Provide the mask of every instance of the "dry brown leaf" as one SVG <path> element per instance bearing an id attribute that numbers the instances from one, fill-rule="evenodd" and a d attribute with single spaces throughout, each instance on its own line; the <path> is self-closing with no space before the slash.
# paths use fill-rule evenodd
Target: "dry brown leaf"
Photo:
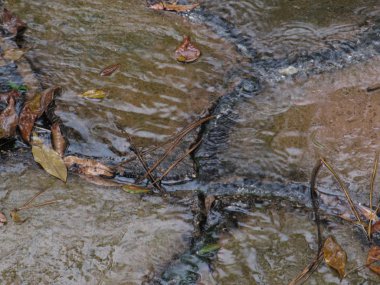
<path id="1" fill-rule="evenodd" d="M 87 159 L 81 158 L 74 156 L 66 156 L 65 158 L 64 156 L 64 161 L 67 167 L 71 169 L 75 172 L 88 176 L 100 176 L 107 177 L 111 178 L 114 177 L 114 170 L 109 167 L 97 161 L 91 159 Z"/>
<path id="2" fill-rule="evenodd" d="M 18 123 L 18 117 L 15 108 L 15 100 L 12 96 L 8 98 L 9 100 L 8 105 L 0 115 L 0 138 L 4 138 L 13 136 L 15 134 L 17 125 Z"/>
<path id="3" fill-rule="evenodd" d="M 206 211 L 208 214 L 210 210 L 214 201 L 216 200 L 215 196 L 211 195 L 208 195 L 205 199 L 205 205 Z"/>
<path id="4" fill-rule="evenodd" d="M 327 238 L 324 244 L 323 249 L 324 259 L 327 264 L 334 269 L 339 273 L 340 278 L 343 278 L 345 273 L 345 269 L 347 260 L 347 256 L 345 251 L 342 248 L 335 240 L 333 237 L 328 237 L 330 238 Z"/>
<path id="5" fill-rule="evenodd" d="M 14 48 L 13 49 L 9 49 L 4 51 L 3 55 L 2 55 L 4 59 L 15 61 L 19 60 L 25 53 L 26 51 L 24 49 Z"/>
<path id="6" fill-rule="evenodd" d="M 24 223 L 27 219 L 26 217 L 26 219 L 22 219 L 17 210 L 12 210 L 10 213 L 10 215 L 12 219 L 15 223 L 20 224 Z"/>
<path id="7" fill-rule="evenodd" d="M 19 92 L 16 90 L 12 90 L 12 91 L 5 93 L 0 94 L 0 101 L 4 102 L 8 102 L 9 98 L 12 97 L 16 99 L 17 98 L 20 96 Z"/>
<path id="8" fill-rule="evenodd" d="M 372 231 L 372 233 L 376 233 L 380 231 L 380 221 L 378 221 L 372 225 L 371 233 Z"/>
<path id="9" fill-rule="evenodd" d="M 180 5 L 161 2 L 154 4 L 149 6 L 149 8 L 156 10 L 161 10 L 179 12 L 188 12 L 194 9 L 200 5 L 199 3 L 188 5 Z"/>
<path id="10" fill-rule="evenodd" d="M 5 215 L 1 212 L 0 213 L 0 226 L 2 226 L 6 224 L 7 223 L 7 219 Z"/>
<path id="11" fill-rule="evenodd" d="M 36 94 L 31 100 L 27 101 L 22 110 L 20 115 L 19 122 L 19 127 L 21 135 L 24 141 L 30 143 L 30 136 L 34 126 L 35 121 L 45 112 L 49 105 L 53 101 L 56 91 L 59 89 L 55 87 L 54 88 L 50 88 L 39 94 Z"/>
<path id="12" fill-rule="evenodd" d="M 19 35 L 21 35 L 25 30 L 27 26 L 25 22 L 24 22 L 16 16 L 11 13 L 8 9 L 4 8 L 3 10 L 2 17 L 2 23 L 3 29 L 9 33 L 14 36 Z"/>
<path id="13" fill-rule="evenodd" d="M 102 71 L 98 74 L 101 76 L 109 76 L 111 75 L 120 68 L 121 64 L 115 64 L 108 66 L 101 70 Z"/>
<path id="14" fill-rule="evenodd" d="M 367 260 L 366 264 L 368 265 L 369 269 L 376 273 L 380 275 L 380 266 L 378 263 L 377 265 L 374 263 L 379 262 L 380 262 L 380 247 L 378 246 L 372 246 L 369 251 L 368 253 Z"/>
<path id="15" fill-rule="evenodd" d="M 199 49 L 190 42 L 190 37 L 188 36 L 184 36 L 184 40 L 182 44 L 176 49 L 175 53 L 175 57 L 177 61 L 184 63 L 188 63 L 192 62 L 196 60 L 200 57 L 201 53 Z"/>
<path id="16" fill-rule="evenodd" d="M 57 121 L 56 123 L 53 123 L 51 127 L 51 139 L 54 150 L 62 157 L 64 156 L 65 151 L 67 147 L 67 143 L 66 140 L 61 131 L 60 125 Z"/>

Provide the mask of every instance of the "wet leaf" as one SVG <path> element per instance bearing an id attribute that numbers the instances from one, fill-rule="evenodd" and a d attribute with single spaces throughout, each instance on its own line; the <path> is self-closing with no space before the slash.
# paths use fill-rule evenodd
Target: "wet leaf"
<path id="1" fill-rule="evenodd" d="M 346 253 L 341 247 L 335 240 L 332 236 L 326 239 L 323 248 L 324 260 L 328 265 L 336 270 L 339 274 L 340 278 L 344 278 L 343 277 L 345 273 L 345 269 L 347 260 L 347 256 Z"/>
<path id="2" fill-rule="evenodd" d="M 15 108 L 15 101 L 14 97 L 10 96 L 8 99 L 8 106 L 3 111 L 0 115 L 0 138 L 5 138 L 10 137 L 15 135 L 16 129 L 18 122 L 18 117 Z"/>
<path id="3" fill-rule="evenodd" d="M 94 90 L 89 90 L 81 94 L 80 96 L 85 98 L 92 99 L 104 99 L 106 97 L 106 93 L 102 90 L 92 89 Z"/>
<path id="4" fill-rule="evenodd" d="M 208 214 L 210 210 L 214 201 L 216 200 L 215 196 L 211 195 L 208 195 L 205 199 L 205 205 L 206 211 Z"/>
<path id="5" fill-rule="evenodd" d="M 67 156 L 63 158 L 66 165 L 68 169 L 69 168 L 75 172 L 81 174 L 88 176 L 100 176 L 112 178 L 115 175 L 113 169 L 97 161 L 90 159 L 81 158 L 74 156 Z"/>
<path id="6" fill-rule="evenodd" d="M 22 138 L 27 142 L 30 142 L 30 136 L 34 126 L 35 121 L 45 112 L 49 105 L 53 101 L 56 91 L 60 88 L 50 88 L 44 91 L 43 93 L 37 94 L 30 100 L 25 103 L 24 107 L 21 112 L 19 120 L 19 127 Z"/>
<path id="7" fill-rule="evenodd" d="M 188 5 L 182 5 L 172 4 L 161 2 L 154 4 L 149 6 L 149 8 L 156 10 L 162 10 L 178 12 L 186 12 L 190 11 L 194 9 L 200 5 L 199 3 Z"/>
<path id="8" fill-rule="evenodd" d="M 7 223 L 7 219 L 5 215 L 1 212 L 0 213 L 0 227 L 6 224 Z"/>
<path id="9" fill-rule="evenodd" d="M 24 223 L 27 219 L 26 217 L 26 219 L 22 219 L 18 212 L 19 211 L 13 210 L 10 213 L 10 215 L 12 219 L 15 223 L 20 224 Z"/>
<path id="10" fill-rule="evenodd" d="M 102 69 L 100 73 L 98 74 L 101 76 L 109 76 L 111 75 L 120 68 L 121 65 L 119 64 L 114 64 L 112 65 L 111 65 Z"/>
<path id="11" fill-rule="evenodd" d="M 190 41 L 190 37 L 185 35 L 183 43 L 176 49 L 175 53 L 175 57 L 177 61 L 184 63 L 188 63 L 192 62 L 196 60 L 200 57 L 201 53 L 199 49 L 193 45 Z"/>
<path id="12" fill-rule="evenodd" d="M 25 53 L 25 50 L 17 48 L 13 48 L 15 49 L 9 49 L 4 51 L 3 56 L 4 59 L 15 61 L 19 60 Z"/>
<path id="13" fill-rule="evenodd" d="M 128 193 L 135 194 L 141 194 L 150 193 L 151 191 L 151 190 L 145 187 L 129 184 L 131 185 L 125 185 L 121 188 Z"/>
<path id="14" fill-rule="evenodd" d="M 43 144 L 32 144 L 32 150 L 33 156 L 35 161 L 41 165 L 46 172 L 56 177 L 65 182 L 66 182 L 67 178 L 67 169 L 65 164 L 61 157 L 57 152 Z"/>
<path id="15" fill-rule="evenodd" d="M 67 147 L 67 143 L 66 140 L 61 131 L 60 125 L 57 121 L 56 123 L 53 123 L 51 127 L 51 139 L 54 151 L 55 150 L 62 158 L 64 155 L 65 151 Z"/>
<path id="16" fill-rule="evenodd" d="M 13 90 L 21 92 L 26 92 L 28 89 L 28 87 L 24 85 L 20 84 L 22 85 L 19 85 L 15 83 L 10 81 L 9 83 L 8 81 L 8 86 Z"/>
<path id="17" fill-rule="evenodd" d="M 2 23 L 3 29 L 9 33 L 14 36 L 19 35 L 21 35 L 25 30 L 27 26 L 25 22 L 24 22 L 16 16 L 11 13 L 8 9 L 4 8 L 3 10 L 2 17 Z"/>
<path id="18" fill-rule="evenodd" d="M 368 265 L 369 269 L 376 273 L 380 275 L 380 265 L 375 263 L 380 262 L 380 247 L 378 246 L 374 246 L 372 247 L 371 247 L 368 253 L 367 260 L 366 264 Z"/>
<path id="19" fill-rule="evenodd" d="M 202 247 L 198 252 L 199 255 L 205 255 L 218 250 L 222 247 L 218 244 L 216 243 L 214 244 L 209 244 Z"/>

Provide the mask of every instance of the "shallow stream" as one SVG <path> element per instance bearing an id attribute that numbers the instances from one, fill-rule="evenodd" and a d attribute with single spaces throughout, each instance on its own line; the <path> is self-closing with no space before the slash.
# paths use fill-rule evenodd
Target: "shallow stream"
<path id="1" fill-rule="evenodd" d="M 201 8 L 185 15 L 148 9 L 145 1 L 73 0 L 15 0 L 4 3 L 28 24 L 24 45 L 30 48 L 26 56 L 44 87 L 58 85 L 63 87 L 62 95 L 57 100 L 57 114 L 67 128 L 70 145 L 68 152 L 87 156 L 119 160 L 131 153 L 124 131 L 132 135 L 137 146 L 145 147 L 161 143 L 189 123 L 206 114 L 218 100 L 235 92 L 242 78 L 249 81 L 242 87 L 248 93 L 227 109 L 233 112 L 233 122 L 223 134 L 225 145 L 215 147 L 219 163 L 214 173 L 218 176 L 206 175 L 205 184 L 242 185 L 232 189 L 233 194 L 242 191 L 246 179 L 258 180 L 279 185 L 307 184 L 314 164 L 320 156 L 327 157 L 348 185 L 355 201 L 367 204 L 373 160 L 380 147 L 380 89 L 369 93 L 366 88 L 380 83 L 380 58 L 376 50 L 359 50 L 360 38 L 380 20 L 380 4 L 375 0 L 322 0 L 283 0 L 201 1 Z M 193 237 L 193 205 L 197 199 L 190 191 L 168 199 L 146 196 L 134 196 L 115 189 L 95 186 L 72 175 L 66 185 L 50 177 L 35 165 L 27 149 L 13 154 L 1 154 L 0 210 L 6 212 L 23 203 L 41 189 L 49 188 L 49 199 L 61 199 L 58 205 L 27 211 L 28 220 L 22 225 L 10 224 L 0 228 L 0 284 L 186 284 L 286 284 L 314 258 L 316 247 L 316 232 L 311 213 L 303 204 L 298 208 L 293 204 L 262 201 L 247 206 L 244 201 L 233 203 L 220 211 L 221 220 L 234 220 L 221 233 L 209 228 L 207 233 L 221 248 L 205 256 L 199 255 L 199 249 L 210 241 Z M 348 254 L 348 269 L 364 264 L 369 246 L 352 224 L 326 215 L 325 235 L 334 235 Z M 184 35 L 189 35 L 203 53 L 197 62 L 185 65 L 176 62 L 173 53 Z M 324 264 L 311 278 L 308 284 L 340 284 L 338 275 Z M 378 284 L 380 279 L 367 269 L 352 274 L 341 284 Z M 317 71 L 307 68 L 314 63 L 313 53 L 331 50 L 330 61 L 340 62 L 336 67 L 322 62 Z M 331 175 L 325 169 L 321 174 L 319 183 L 324 192 L 341 194 Z M 108 94 L 105 99 L 96 101 L 82 98 L 78 95 L 90 89 L 102 89 Z M 115 63 L 121 63 L 120 69 L 110 77 L 99 77 L 100 69 Z M 336 43 L 347 43 L 356 58 L 351 60 L 351 51 L 334 53 Z M 310 60 L 289 69 L 291 60 L 311 53 Z M 250 90 L 249 74 L 260 82 L 260 91 Z M 204 190 L 196 181 L 180 189 Z M 207 160 L 207 150 L 199 159 Z M 345 64 L 339 64 L 344 56 Z"/>

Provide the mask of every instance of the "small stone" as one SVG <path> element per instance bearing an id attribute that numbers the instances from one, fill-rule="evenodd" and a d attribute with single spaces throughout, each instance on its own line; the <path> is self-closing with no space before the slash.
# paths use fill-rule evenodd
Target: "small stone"
<path id="1" fill-rule="evenodd" d="M 298 73 L 299 70 L 293 66 L 288 66 L 290 67 L 284 68 L 279 70 L 279 73 L 285 76 L 288 76 L 293 75 L 297 73 Z"/>

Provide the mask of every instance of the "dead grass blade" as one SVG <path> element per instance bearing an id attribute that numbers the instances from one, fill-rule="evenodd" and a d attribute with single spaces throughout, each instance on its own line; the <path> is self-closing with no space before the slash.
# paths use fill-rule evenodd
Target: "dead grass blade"
<path id="1" fill-rule="evenodd" d="M 360 225 L 364 228 L 360 217 L 354 204 L 351 198 L 347 188 L 343 182 L 335 171 L 329 163 L 323 158 L 321 158 L 322 163 L 326 166 L 328 170 L 332 173 L 334 177 L 337 181 L 341 189 L 344 193 L 352 211 L 359 224 Z"/>
<path id="2" fill-rule="evenodd" d="M 14 211 L 18 211 L 17 212 L 28 209 L 35 208 L 43 207 L 44 206 L 54 204 L 60 202 L 60 200 L 56 199 L 55 200 L 51 200 L 43 202 L 38 204 L 23 206 L 19 208 L 14 209 Z"/>
<path id="3" fill-rule="evenodd" d="M 323 260 L 323 252 L 320 252 L 309 265 L 306 266 L 301 273 L 292 280 L 288 285 L 294 285 L 303 284 L 312 274 L 318 267 L 321 263 Z"/>
<path id="4" fill-rule="evenodd" d="M 200 141 L 195 144 L 194 146 L 187 150 L 184 154 L 168 167 L 168 168 L 161 176 L 161 177 L 155 180 L 155 183 L 160 182 L 161 182 L 164 177 L 168 175 L 172 169 L 182 161 L 191 153 L 199 146 L 202 141 L 201 139 Z"/>
<path id="5" fill-rule="evenodd" d="M 378 166 L 379 158 L 379 153 L 378 151 L 375 155 L 375 157 L 372 174 L 371 177 L 370 188 L 370 192 L 369 203 L 370 211 L 372 211 L 372 204 L 373 200 L 374 186 L 376 178 Z M 373 219 L 372 216 L 371 216 L 369 220 L 368 229 L 368 236 L 370 239 L 372 234 L 371 232 Z M 375 213 L 377 213 L 377 208 L 376 211 Z"/>
<path id="6" fill-rule="evenodd" d="M 171 144 L 166 151 L 162 157 L 154 163 L 154 164 L 147 172 L 143 177 L 142 179 L 146 178 L 149 175 L 162 163 L 173 150 L 181 141 L 187 134 L 204 123 L 214 118 L 214 116 L 208 116 L 190 124 L 183 129 L 176 137 L 176 138 Z"/>
<path id="7" fill-rule="evenodd" d="M 146 162 L 145 161 L 141 155 L 140 152 L 137 147 L 133 144 L 131 136 L 127 133 L 125 133 L 130 144 L 131 148 L 131 149 L 136 155 L 143 167 L 146 172 L 148 178 L 151 182 L 154 187 L 159 190 L 159 191 L 162 195 L 165 194 L 166 191 L 158 184 L 160 183 L 155 182 L 155 180 L 151 173 L 149 173 L 149 169 Z"/>

